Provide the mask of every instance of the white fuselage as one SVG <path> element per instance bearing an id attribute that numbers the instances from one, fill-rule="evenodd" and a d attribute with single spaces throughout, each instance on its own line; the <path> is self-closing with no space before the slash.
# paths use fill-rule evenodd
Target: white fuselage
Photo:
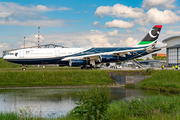
<path id="1" fill-rule="evenodd" d="M 68 56 L 79 52 L 84 49 L 82 48 L 38 48 L 40 49 L 36 48 L 31 48 L 29 49 L 21 49 L 12 51 L 3 57 L 5 59 L 26 59 L 41 58 L 46 58 L 59 57 Z M 15 55 L 16 54 L 18 55 Z"/>

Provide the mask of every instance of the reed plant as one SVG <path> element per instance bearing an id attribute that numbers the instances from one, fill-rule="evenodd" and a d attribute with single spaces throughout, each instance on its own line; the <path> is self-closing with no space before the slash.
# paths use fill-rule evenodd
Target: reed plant
<path id="1" fill-rule="evenodd" d="M 103 120 L 107 119 L 107 111 L 109 104 L 108 105 L 109 99 L 109 92 L 107 87 L 95 87 L 95 86 L 90 89 L 85 91 L 79 91 L 78 95 L 79 97 L 79 103 L 77 103 L 78 106 L 74 108 L 73 112 L 71 113 L 75 116 L 80 116 L 87 120 L 98 120 L 103 119 Z"/>
<path id="2" fill-rule="evenodd" d="M 125 100 L 115 101 L 111 103 L 109 109 L 108 107 L 108 112 L 109 118 L 114 119 L 112 120 L 119 119 L 152 119 L 158 116 L 158 118 L 166 116 L 171 119 L 174 117 L 178 118 L 180 114 L 180 96 L 165 96 L 160 95 L 156 96 L 146 98 L 138 97 L 130 100 Z"/>

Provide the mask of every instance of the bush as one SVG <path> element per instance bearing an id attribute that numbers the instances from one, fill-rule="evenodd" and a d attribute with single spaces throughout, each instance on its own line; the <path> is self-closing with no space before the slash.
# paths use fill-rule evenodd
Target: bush
<path id="1" fill-rule="evenodd" d="M 109 89 L 108 91 L 107 87 L 99 87 L 101 88 L 96 87 L 92 87 L 88 90 L 84 91 L 80 91 L 79 90 L 78 95 L 80 99 L 79 98 L 79 103 L 77 103 L 78 106 L 74 108 L 73 113 L 74 116 L 83 116 L 84 118 L 85 119 L 92 120 L 107 119 L 107 112 L 106 114 L 109 104 L 108 105 L 109 99 Z"/>

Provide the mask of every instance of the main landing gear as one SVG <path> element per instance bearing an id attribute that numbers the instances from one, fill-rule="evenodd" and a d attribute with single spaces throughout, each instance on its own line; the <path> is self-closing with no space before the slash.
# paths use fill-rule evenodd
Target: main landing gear
<path id="1" fill-rule="evenodd" d="M 80 68 L 83 69 L 92 69 L 90 70 L 94 69 L 98 69 L 100 68 L 95 65 L 94 66 L 91 64 L 89 65 L 84 65 Z"/>
<path id="2" fill-rule="evenodd" d="M 92 69 L 92 65 L 84 65 L 80 68 L 83 69 Z"/>
<path id="3" fill-rule="evenodd" d="M 23 63 L 22 66 L 22 70 L 24 70 L 25 72 L 26 69 Z"/>

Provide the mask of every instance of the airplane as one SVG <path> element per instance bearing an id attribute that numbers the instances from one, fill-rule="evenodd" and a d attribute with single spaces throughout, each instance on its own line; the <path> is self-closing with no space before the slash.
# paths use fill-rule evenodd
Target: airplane
<path id="1" fill-rule="evenodd" d="M 97 64 L 102 63 L 119 62 L 128 60 L 132 60 L 139 57 L 161 50 L 160 48 L 155 48 L 156 43 L 162 27 L 162 25 L 155 25 L 147 34 L 136 46 L 130 47 L 92 47 L 87 49 L 81 48 L 67 48 L 63 47 L 47 48 L 28 48 L 13 50 L 3 55 L 3 59 L 9 62 L 20 64 L 22 64 L 22 70 L 26 70 L 27 69 L 23 66 L 26 65 L 33 65 L 38 64 L 36 65 L 43 64 L 58 64 L 61 66 L 81 66 L 81 69 L 85 68 L 86 70 L 88 66 L 93 67 L 95 68 Z"/>

